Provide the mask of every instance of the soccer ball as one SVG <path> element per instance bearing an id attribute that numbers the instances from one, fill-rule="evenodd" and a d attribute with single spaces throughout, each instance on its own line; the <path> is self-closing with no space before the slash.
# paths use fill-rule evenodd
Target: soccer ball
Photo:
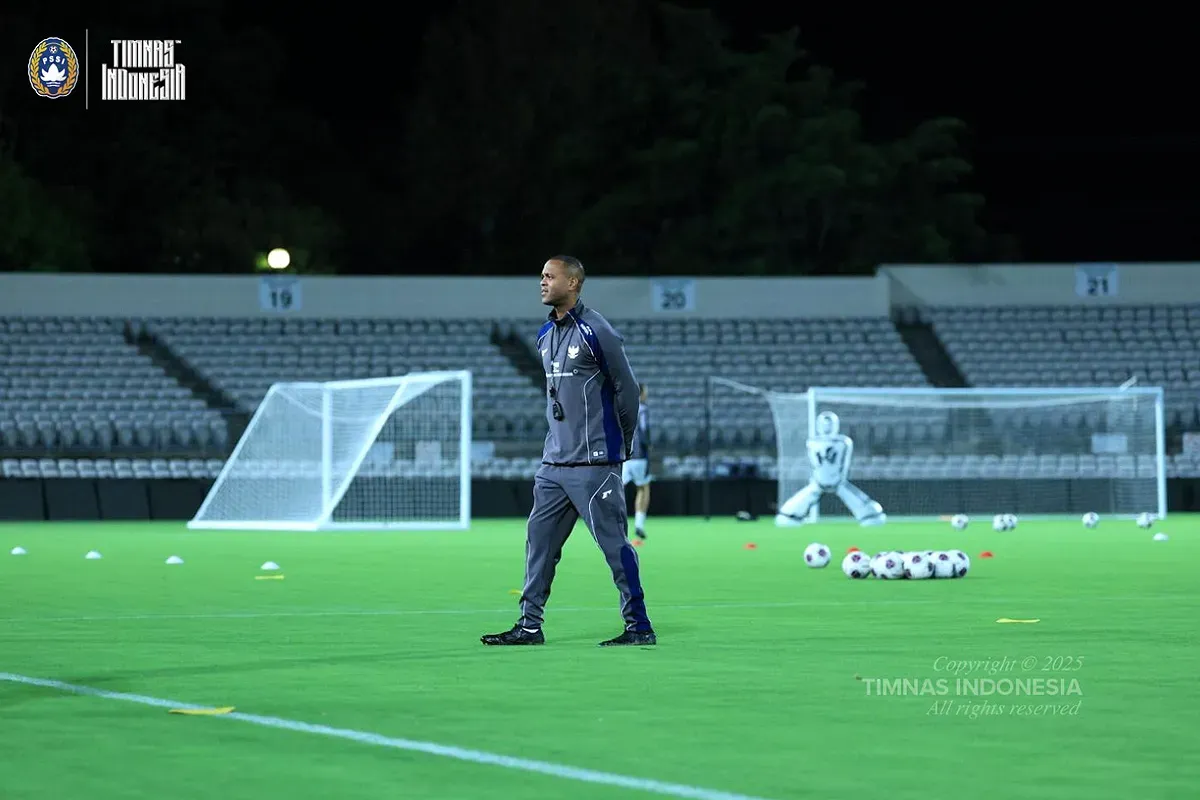
<path id="1" fill-rule="evenodd" d="M 885 552 L 877 555 L 871 562 L 871 572 L 877 579 L 888 580 L 903 578 L 903 562 L 901 556 L 895 552 Z"/>
<path id="2" fill-rule="evenodd" d="M 1005 526 L 1004 515 L 998 514 L 993 517 L 992 526 L 994 531 L 1005 531 Z"/>
<path id="3" fill-rule="evenodd" d="M 1017 520 L 1015 515 L 1009 514 L 996 514 L 993 519 L 993 530 L 998 531 L 1008 531 L 1016 528 Z"/>
<path id="4" fill-rule="evenodd" d="M 1006 530 L 1013 530 L 1017 527 L 1018 521 L 1017 517 L 1011 513 L 1002 515 Z"/>
<path id="5" fill-rule="evenodd" d="M 959 531 L 964 530 L 968 525 L 969 519 L 966 515 L 960 514 L 952 516 L 951 524 L 954 529 Z"/>
<path id="6" fill-rule="evenodd" d="M 846 555 L 841 564 L 842 571 L 849 577 L 853 579 L 860 579 L 867 578 L 871 573 L 871 558 L 866 554 L 859 551 L 855 551 Z"/>
<path id="7" fill-rule="evenodd" d="M 902 560 L 903 570 L 904 577 L 910 579 L 925 579 L 933 577 L 934 573 L 933 563 L 924 553 L 918 552 L 911 552 L 905 554 Z"/>
<path id="8" fill-rule="evenodd" d="M 1099 516 L 1094 512 L 1089 512 L 1082 516 L 1082 524 L 1087 528 L 1093 528 L 1097 526 L 1099 521 Z"/>
<path id="9" fill-rule="evenodd" d="M 956 578 L 964 577 L 968 573 L 970 566 L 970 559 L 962 550 L 952 550 L 948 552 L 953 568 L 953 573 L 951 577 Z"/>
<path id="10" fill-rule="evenodd" d="M 1137 518 L 1137 526 L 1144 529 L 1149 528 L 1153 525 L 1156 516 L 1147 512 L 1140 513 Z"/>
<path id="11" fill-rule="evenodd" d="M 804 552 L 804 558 L 807 565 L 813 568 L 824 568 L 830 562 L 831 556 L 830 549 L 825 545 L 818 543 L 813 543 L 808 546 Z"/>
<path id="12" fill-rule="evenodd" d="M 951 556 L 948 552 L 939 551 L 934 553 L 931 559 L 931 563 L 933 567 L 933 577 L 939 579 L 955 578 L 955 563 Z"/>

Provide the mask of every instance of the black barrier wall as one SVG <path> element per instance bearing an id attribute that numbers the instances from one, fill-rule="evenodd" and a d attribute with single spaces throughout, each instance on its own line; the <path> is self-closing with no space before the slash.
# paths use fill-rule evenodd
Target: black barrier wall
<path id="1" fill-rule="evenodd" d="M 212 481 L 202 480 L 70 479 L 0 480 L 0 521 L 190 520 L 204 499 Z M 1105 481 L 947 481 L 942 484 L 948 506 L 968 514 L 991 513 L 1000 506 L 1018 515 L 1078 513 L 1105 507 L 1109 489 Z M 531 480 L 477 480 L 472 483 L 472 515 L 478 518 L 527 517 L 531 506 Z M 771 480 L 747 479 L 711 483 L 711 514 L 716 517 L 730 517 L 743 510 L 760 515 L 773 514 L 777 487 Z M 700 516 L 704 514 L 704 486 L 702 481 L 663 480 L 653 483 L 651 516 Z M 1167 481 L 1168 507 L 1173 512 L 1200 511 L 1200 479 L 1172 479 Z M 861 486 L 887 508 L 903 507 L 903 492 L 911 490 L 911 481 L 863 481 Z M 834 498 L 823 499 L 822 510 L 840 513 Z M 627 488 L 627 500 L 632 504 L 633 486 Z"/>

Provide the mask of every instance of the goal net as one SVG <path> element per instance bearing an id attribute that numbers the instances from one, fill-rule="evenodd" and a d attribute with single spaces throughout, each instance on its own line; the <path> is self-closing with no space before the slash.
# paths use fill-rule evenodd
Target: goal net
<path id="1" fill-rule="evenodd" d="M 1144 512 L 1166 516 L 1165 446 L 1162 389 L 1157 387 L 1103 388 L 997 388 L 977 389 L 814 387 L 803 393 L 774 392 L 716 379 L 728 406 L 738 410 L 733 425 L 760 418 L 767 409 L 774 426 L 775 456 L 772 465 L 779 505 L 808 484 L 810 474 L 806 446 L 819 412 L 832 411 L 839 417 L 840 431 L 854 442 L 848 480 L 881 505 L 891 519 L 1010 513 L 1026 517 L 1078 515 L 1091 511 L 1104 515 L 1130 518 Z M 836 496 L 824 495 L 809 519 L 850 518 L 849 512 Z"/>
<path id="2" fill-rule="evenodd" d="M 199 529 L 283 530 L 468 528 L 470 519 L 471 374 L 465 371 L 416 372 L 401 377 L 318 383 L 276 383 L 269 389 L 188 528 Z"/>

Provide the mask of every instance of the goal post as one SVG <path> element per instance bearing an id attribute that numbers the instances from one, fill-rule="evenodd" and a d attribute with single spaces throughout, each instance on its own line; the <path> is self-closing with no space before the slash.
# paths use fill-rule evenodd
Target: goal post
<path id="1" fill-rule="evenodd" d="M 837 413 L 841 431 L 855 442 L 849 480 L 878 502 L 892 520 L 941 518 L 960 513 L 977 516 L 1011 513 L 1027 518 L 1079 515 L 1088 512 L 1128 519 L 1146 511 L 1165 518 L 1167 514 L 1163 390 L 1158 387 L 1039 387 L 989 388 L 813 387 L 804 392 L 776 392 L 714 377 L 712 391 L 737 412 L 726 424 L 743 425 L 768 413 L 774 426 L 773 468 L 779 505 L 805 486 L 810 478 L 805 444 L 821 411 Z M 825 495 L 808 519 L 853 519 L 837 497 Z M 714 427 L 723 423 L 714 403 Z"/>
<path id="2" fill-rule="evenodd" d="M 471 518 L 472 377 L 469 371 L 413 372 L 399 377 L 327 382 L 280 382 L 270 387 L 188 527 L 194 529 L 280 530 L 467 529 Z"/>
<path id="3" fill-rule="evenodd" d="M 1163 517 L 1167 514 L 1163 391 L 1158 387 L 899 388 L 812 387 L 803 401 L 804 432 L 785 427 L 780 443 L 790 451 L 797 447 L 793 437 L 806 439 L 817 414 L 828 409 L 839 415 L 842 430 L 856 442 L 851 479 L 863 487 L 895 517 L 941 517 L 955 514 L 984 515 L 1011 513 L 1028 518 L 1079 515 L 1090 511 L 1128 519 L 1147 511 Z M 790 473 L 781 473 L 781 493 L 798 479 L 798 465 L 792 462 Z M 792 416 L 791 401 L 776 398 L 776 418 Z M 831 516 L 846 515 L 836 504 L 822 504 L 821 512 Z"/>
<path id="4" fill-rule="evenodd" d="M 712 518 L 716 504 L 713 495 L 713 486 L 731 479 L 774 477 L 773 464 L 764 471 L 760 466 L 767 454 L 774 460 L 776 435 L 775 417 L 768 399 L 772 391 L 727 378 L 711 376 L 705 381 L 703 433 L 701 440 L 703 451 L 702 505 L 705 519 Z M 722 499 L 735 501 L 741 511 L 757 512 L 768 501 L 758 493 L 747 490 L 739 493 L 740 497 Z"/>

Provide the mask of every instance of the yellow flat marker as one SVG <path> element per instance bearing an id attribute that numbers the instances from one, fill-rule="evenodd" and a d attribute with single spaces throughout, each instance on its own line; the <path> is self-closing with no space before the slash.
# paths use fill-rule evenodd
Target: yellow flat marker
<path id="1" fill-rule="evenodd" d="M 262 575 L 258 576 L 255 576 L 255 580 L 284 580 L 286 576 L 282 575 Z"/>
<path id="2" fill-rule="evenodd" d="M 236 707 L 223 707 L 219 708 L 183 709 L 172 709 L 167 712 L 173 714 L 193 716 L 215 716 L 227 714 L 234 711 Z"/>
<path id="3" fill-rule="evenodd" d="M 1022 619 L 1000 618 L 995 621 L 1002 624 L 1032 624 L 1040 622 L 1040 619 Z"/>
<path id="4" fill-rule="evenodd" d="M 517 589 L 511 589 L 513 590 L 509 590 L 508 594 L 511 595 L 517 596 L 521 594 L 521 591 Z"/>

